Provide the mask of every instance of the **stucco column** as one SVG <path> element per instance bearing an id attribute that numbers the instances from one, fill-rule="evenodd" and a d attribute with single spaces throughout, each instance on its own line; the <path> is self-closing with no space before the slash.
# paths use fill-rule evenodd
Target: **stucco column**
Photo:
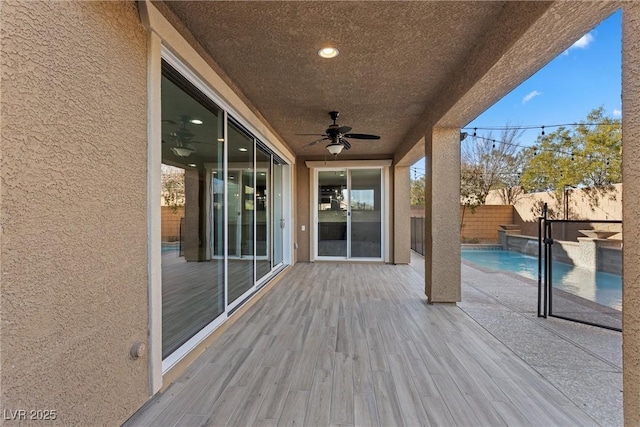
<path id="1" fill-rule="evenodd" d="M 623 373 L 624 425 L 640 425 L 640 263 L 640 216 L 637 208 L 640 203 L 640 164 L 637 159 L 640 158 L 640 3 L 624 3 L 622 17 L 622 114 L 623 156 L 622 160 L 623 180 L 623 194 L 622 198 L 624 241 L 623 274 Z"/>
<path id="2" fill-rule="evenodd" d="M 411 260 L 410 248 L 411 244 L 410 203 L 410 168 L 407 166 L 394 166 L 394 187 L 393 214 L 394 218 L 393 227 L 393 260 L 394 264 L 408 264 Z"/>
<path id="3" fill-rule="evenodd" d="M 425 292 L 430 303 L 446 303 L 457 302 L 461 300 L 460 232 L 460 130 L 456 128 L 434 128 L 431 135 L 425 135 L 425 163 L 426 167 L 425 188 Z"/>

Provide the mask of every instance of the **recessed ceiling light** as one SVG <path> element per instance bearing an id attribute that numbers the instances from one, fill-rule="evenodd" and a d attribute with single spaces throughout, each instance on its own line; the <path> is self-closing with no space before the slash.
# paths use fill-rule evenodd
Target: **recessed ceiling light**
<path id="1" fill-rule="evenodd" d="M 203 121 L 199 119 L 192 119 L 191 118 L 190 123 L 194 124 L 199 125 L 203 124 Z"/>
<path id="2" fill-rule="evenodd" d="M 220 142 L 224 142 L 224 138 L 218 138 L 217 141 Z"/>
<path id="3" fill-rule="evenodd" d="M 188 165 L 193 168 L 197 167 L 197 165 L 192 163 Z"/>
<path id="4" fill-rule="evenodd" d="M 247 148 L 239 148 L 239 151 L 243 152 L 247 152 L 248 151 Z"/>
<path id="5" fill-rule="evenodd" d="M 336 57 L 339 53 L 339 51 L 335 48 L 331 47 L 328 47 L 321 49 L 318 51 L 318 55 L 323 58 L 332 58 Z"/>

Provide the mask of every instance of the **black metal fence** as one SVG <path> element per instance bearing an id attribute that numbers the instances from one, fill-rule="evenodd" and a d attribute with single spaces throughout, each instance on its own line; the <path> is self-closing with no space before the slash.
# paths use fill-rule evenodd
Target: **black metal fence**
<path id="1" fill-rule="evenodd" d="M 538 317 L 551 316 L 586 324 L 621 331 L 622 327 L 622 240 L 612 240 L 607 238 L 621 231 L 622 221 L 612 220 L 563 220 L 549 219 L 545 208 L 538 222 Z M 579 232 L 585 236 L 574 241 L 567 241 L 564 236 L 571 227 L 584 228 Z"/>
<path id="2" fill-rule="evenodd" d="M 425 218 L 421 217 L 411 217 L 411 249 L 416 252 L 424 256 L 424 243 L 425 229 L 424 231 Z"/>

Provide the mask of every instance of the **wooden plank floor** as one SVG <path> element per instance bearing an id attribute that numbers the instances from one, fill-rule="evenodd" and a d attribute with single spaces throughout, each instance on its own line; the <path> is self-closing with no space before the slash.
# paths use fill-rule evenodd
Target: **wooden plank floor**
<path id="1" fill-rule="evenodd" d="M 412 267 L 377 264 L 300 263 L 296 265 L 283 279 L 234 324 L 167 390 L 153 398 L 124 425 L 128 426 L 369 425 L 383 426 L 416 425 L 596 425 L 591 418 L 507 348 L 454 305 L 426 305 L 422 278 Z"/>

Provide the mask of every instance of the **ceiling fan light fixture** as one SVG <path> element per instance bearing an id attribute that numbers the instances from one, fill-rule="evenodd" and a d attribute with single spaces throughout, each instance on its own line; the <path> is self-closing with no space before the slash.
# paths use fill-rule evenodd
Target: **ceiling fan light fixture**
<path id="1" fill-rule="evenodd" d="M 323 58 L 332 58 L 336 57 L 339 53 L 338 49 L 331 47 L 327 47 L 323 48 L 318 51 L 318 55 Z"/>
<path id="2" fill-rule="evenodd" d="M 342 150 L 345 147 L 341 144 L 337 143 L 333 143 L 326 146 L 326 147 L 331 154 L 335 156 L 339 154 Z"/>
<path id="3" fill-rule="evenodd" d="M 193 148 L 186 146 L 177 146 L 171 148 L 172 152 L 177 156 L 186 158 L 187 157 L 195 151 Z"/>

